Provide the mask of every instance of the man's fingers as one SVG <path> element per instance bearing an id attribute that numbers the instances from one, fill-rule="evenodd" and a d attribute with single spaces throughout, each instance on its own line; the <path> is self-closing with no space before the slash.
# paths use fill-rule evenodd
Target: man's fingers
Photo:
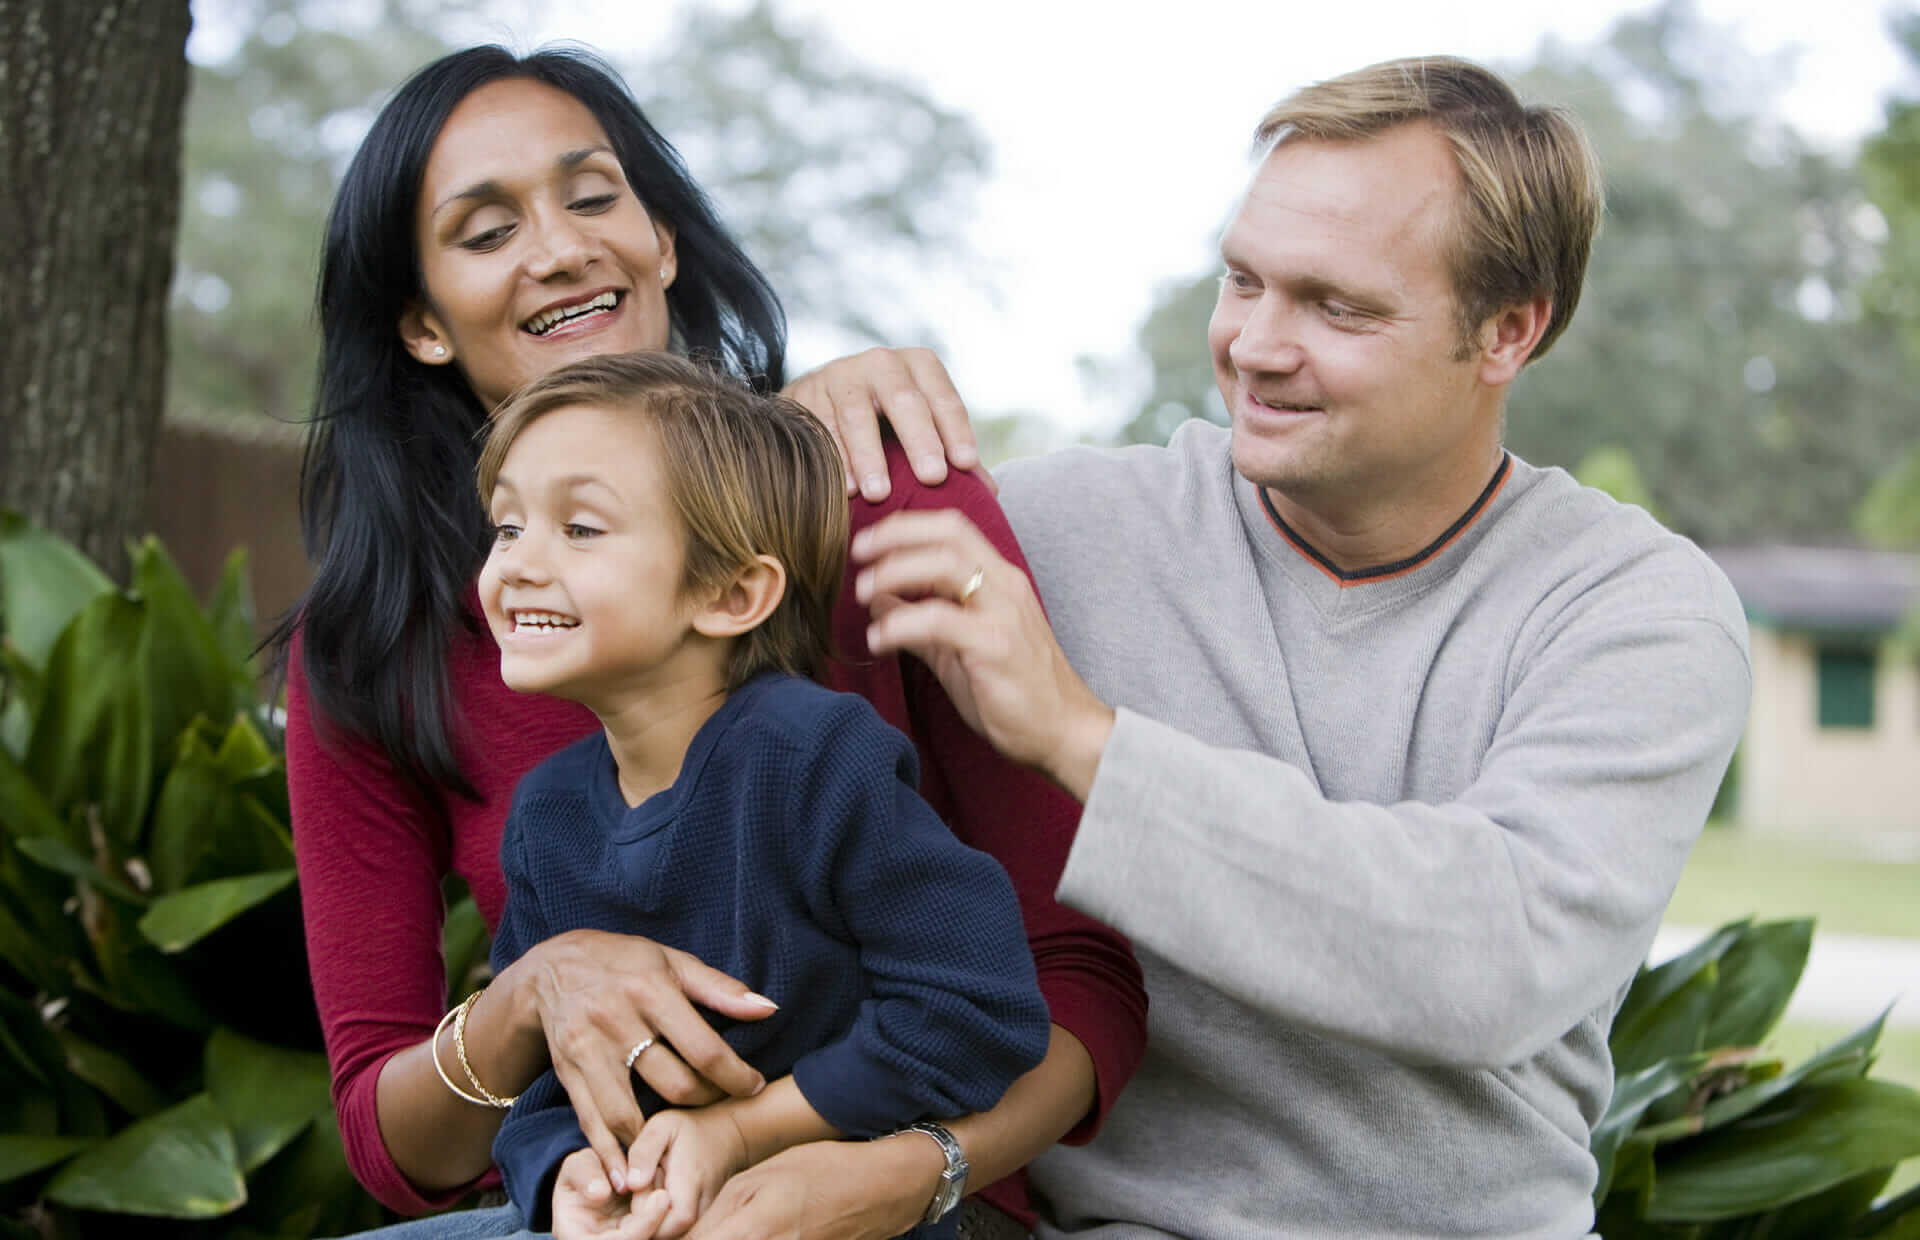
<path id="1" fill-rule="evenodd" d="M 919 392 L 930 409 L 933 427 L 944 447 L 944 457 L 959 469 L 972 469 L 980 463 L 978 447 L 966 407 L 944 365 L 935 353 L 927 349 L 910 349 L 905 351 L 908 369 Z M 930 480 L 916 468 L 916 474 L 923 482 Z"/>
<path id="2" fill-rule="evenodd" d="M 947 545 L 977 563 L 984 563 L 990 558 L 1000 558 L 996 549 L 962 513 L 949 509 L 909 510 L 893 513 L 858 533 L 849 547 L 855 562 L 871 562 L 899 550 L 930 545 Z"/>
<path id="3" fill-rule="evenodd" d="M 878 502 L 890 495 L 890 484 L 876 408 L 876 393 L 870 376 L 846 375 L 837 379 L 829 388 L 833 424 L 837 429 L 861 494 L 870 502 Z"/>
<path id="4" fill-rule="evenodd" d="M 984 588 L 987 565 L 950 544 L 933 544 L 899 549 L 861 569 L 855 579 L 856 598 L 870 605 L 880 596 L 889 595 L 910 599 L 916 596 L 940 596 L 957 603 L 962 602 L 975 572 L 982 573 L 982 583 L 975 590 Z"/>
<path id="5" fill-rule="evenodd" d="M 926 659 L 932 652 L 949 651 L 964 655 L 971 636 L 968 614 L 959 605 L 941 598 L 930 598 L 891 607 L 867 628 L 868 651 L 877 656 L 907 651 Z"/>

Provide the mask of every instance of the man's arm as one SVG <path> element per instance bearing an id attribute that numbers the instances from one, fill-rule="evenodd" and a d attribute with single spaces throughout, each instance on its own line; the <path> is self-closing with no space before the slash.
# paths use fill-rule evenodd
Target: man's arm
<path id="1" fill-rule="evenodd" d="M 906 514 L 864 533 L 854 546 L 863 598 L 875 602 L 874 650 L 911 650 L 932 665 L 969 719 L 1010 756 L 1040 767 L 1087 802 L 1060 894 L 1221 991 L 1294 1023 L 1410 1059 L 1497 1066 L 1524 1059 L 1611 998 L 1646 950 L 1741 729 L 1750 680 L 1741 643 L 1715 620 L 1677 608 L 1624 620 L 1598 591 L 1517 672 L 1497 734 L 1473 783 L 1449 804 L 1332 802 L 1300 770 L 1261 754 L 1219 748 L 1098 700 L 1067 664 L 1023 582 L 994 561 L 984 542 L 937 515 Z M 973 564 L 985 566 L 983 585 L 960 603 Z"/>

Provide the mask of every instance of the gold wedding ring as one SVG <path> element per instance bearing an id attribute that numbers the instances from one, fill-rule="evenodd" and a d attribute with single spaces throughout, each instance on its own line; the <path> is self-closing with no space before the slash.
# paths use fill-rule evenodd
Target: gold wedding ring
<path id="1" fill-rule="evenodd" d="M 966 605 L 980 589 L 984 581 L 984 566 L 977 566 L 962 588 L 958 596 L 959 605 Z"/>

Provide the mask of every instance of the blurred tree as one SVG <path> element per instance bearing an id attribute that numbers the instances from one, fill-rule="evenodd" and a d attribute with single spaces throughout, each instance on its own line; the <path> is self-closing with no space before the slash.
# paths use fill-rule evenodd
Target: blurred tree
<path id="1" fill-rule="evenodd" d="M 186 86 L 184 47 L 191 23 L 186 0 L 0 0 L 0 149 L 6 160 L 0 190 L 5 279 L 0 290 L 0 506 L 15 508 L 67 538 L 116 575 L 124 573 L 126 537 L 139 530 L 145 514 L 146 472 L 163 407 L 167 297 L 178 208 L 181 106 Z"/>
<path id="2" fill-rule="evenodd" d="M 960 211 L 987 162 L 985 142 L 973 125 L 903 84 L 850 64 L 817 33 L 781 24 L 765 1 L 734 15 L 689 11 L 657 57 L 622 68 L 650 117 L 679 148 L 796 318 L 815 320 L 867 341 L 921 338 L 926 325 L 901 320 L 896 291 L 916 270 L 938 259 L 961 263 Z M 531 25 L 516 0 L 489 5 L 493 21 L 476 26 L 468 6 L 449 0 L 367 0 L 342 18 L 339 5 L 318 0 L 201 0 L 243 37 L 195 70 L 187 139 L 187 187 L 175 297 L 174 408 L 300 417 L 309 404 L 317 349 L 310 304 L 322 224 L 334 181 L 383 99 L 413 69 L 456 45 L 447 36 Z"/>
<path id="3" fill-rule="evenodd" d="M 1915 371 L 1901 356 L 1886 318 L 1863 313 L 1863 293 L 1878 261 L 1881 224 L 1850 166 L 1809 147 L 1795 132 L 1753 110 L 1788 68 L 1741 53 L 1729 35 L 1704 23 L 1687 3 L 1671 0 L 1650 12 L 1622 19 L 1596 49 L 1543 44 L 1533 66 L 1512 75 L 1526 97 L 1571 104 L 1592 137 L 1608 173 L 1609 208 L 1574 325 L 1549 356 L 1523 373 L 1511 400 L 1507 440 L 1525 459 L 1570 467 L 1609 445 L 1628 452 L 1656 506 L 1674 527 L 1704 541 L 1831 536 L 1848 530 L 1853 507 L 1875 473 L 1920 435 L 1920 404 L 1909 396 Z M 1141 331 L 1139 343 L 1154 365 L 1154 387 L 1125 431 L 1127 438 L 1159 440 L 1188 409 L 1222 417 L 1205 364 L 1204 326 L 1212 301 L 1212 277 L 1169 289 Z"/>
<path id="4" fill-rule="evenodd" d="M 1661 515 L 1631 453 L 1619 445 L 1607 445 L 1589 452 L 1572 471 L 1577 480 L 1584 485 L 1603 491 L 1620 502 L 1641 507 L 1660 520 Z"/>

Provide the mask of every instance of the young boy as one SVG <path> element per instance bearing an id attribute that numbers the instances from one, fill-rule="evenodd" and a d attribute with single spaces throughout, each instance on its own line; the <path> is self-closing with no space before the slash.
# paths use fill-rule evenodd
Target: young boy
<path id="1" fill-rule="evenodd" d="M 632 1152 L 636 1168 L 658 1164 L 665 1202 L 642 1182 L 630 1201 L 688 1222 L 731 1174 L 802 1140 L 885 1134 L 915 1120 L 985 1110 L 1045 1053 L 1049 1028 L 1010 882 L 994 860 L 959 843 L 917 794 L 913 746 L 858 697 L 833 693 L 807 679 L 828 654 L 830 613 L 843 567 L 848 521 L 838 454 L 824 429 L 791 402 L 765 397 L 666 353 L 590 358 L 547 375 L 500 408 L 481 459 L 478 482 L 497 532 L 478 587 L 509 687 L 575 699 L 596 712 L 604 731 L 549 758 L 518 785 L 501 846 L 509 899 L 493 948 L 496 970 L 542 939 L 579 927 L 638 934 L 689 952 L 779 1004 L 774 1015 L 726 1030 L 727 1041 L 771 1082 L 755 1097 L 672 1111 L 635 1077 L 646 1122 Z M 535 1230 L 552 1216 L 607 1228 L 628 1203 L 587 1200 L 580 1176 L 556 1175 L 563 1160 L 594 1157 L 551 1071 L 515 1103 L 493 1147 L 512 1201 Z"/>

